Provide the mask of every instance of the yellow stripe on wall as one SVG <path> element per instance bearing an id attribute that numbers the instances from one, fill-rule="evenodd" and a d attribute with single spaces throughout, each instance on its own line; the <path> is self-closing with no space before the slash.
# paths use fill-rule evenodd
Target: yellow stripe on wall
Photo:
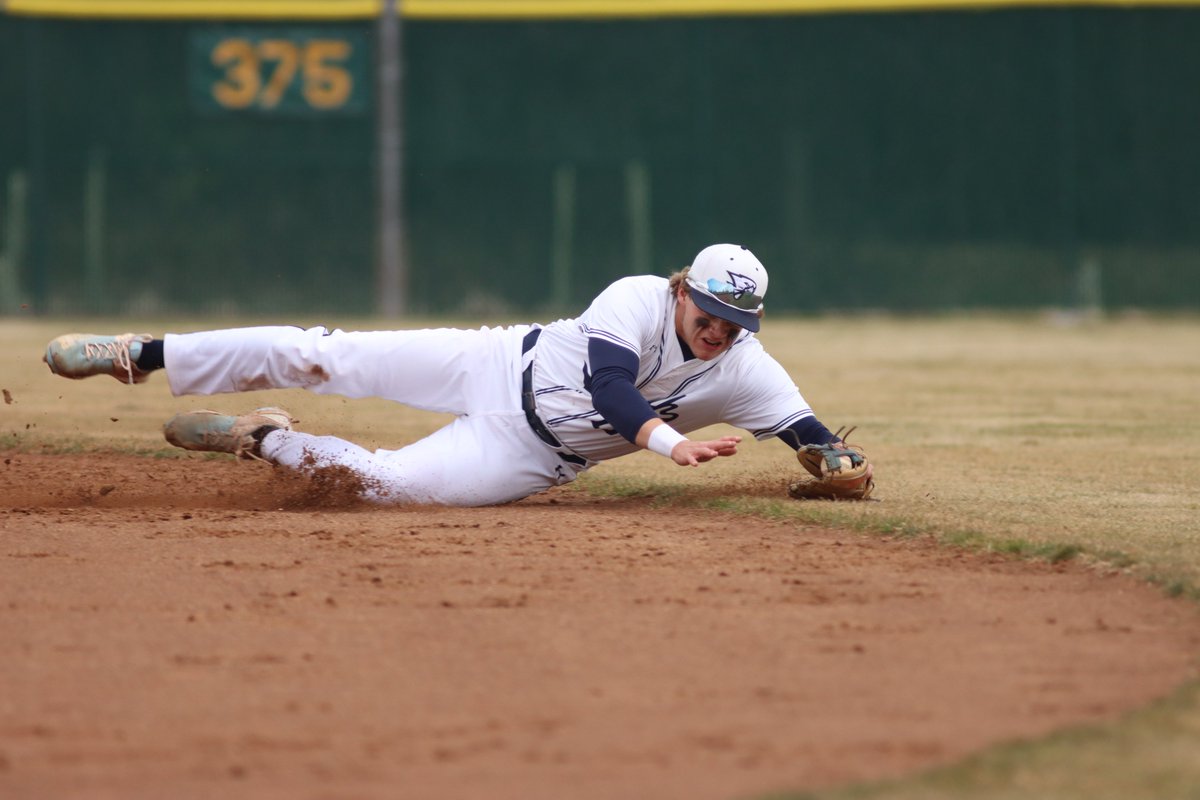
<path id="1" fill-rule="evenodd" d="M 88 18 L 195 19 L 213 18 L 230 19 L 252 18 L 267 19 L 360 19 L 378 16 L 382 7 L 381 0 L 0 0 L 0 7 L 12 14 Z"/>
<path id="2" fill-rule="evenodd" d="M 954 10 L 1023 7 L 1107 6 L 1124 8 L 1182 6 L 1200 6 L 1200 0 L 399 0 L 404 17 L 418 19 L 561 19 L 773 15 L 875 11 Z M 0 0 L 0 9 L 11 14 L 89 18 L 200 19 L 367 19 L 380 15 L 384 0 Z"/>

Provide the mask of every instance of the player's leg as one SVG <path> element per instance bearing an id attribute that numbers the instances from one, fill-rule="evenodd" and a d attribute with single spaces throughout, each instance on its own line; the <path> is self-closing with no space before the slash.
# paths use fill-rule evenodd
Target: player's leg
<path id="1" fill-rule="evenodd" d="M 513 501 L 574 479 L 580 470 L 565 463 L 534 436 L 520 414 L 459 418 L 425 438 L 397 451 L 380 450 L 373 453 L 336 437 L 318 437 L 286 430 L 269 433 L 263 440 L 260 454 L 269 461 L 310 474 L 329 469 L 348 470 L 359 485 L 362 497 L 372 502 L 391 504 L 415 503 L 460 506 L 486 506 Z"/>
<path id="2" fill-rule="evenodd" d="M 289 414 L 279 409 L 266 408 L 238 416 L 208 411 L 183 412 L 164 425 L 165 437 L 174 445 L 191 450 L 226 453 L 263 460 L 310 475 L 332 474 L 344 485 L 352 485 L 365 500 L 382 504 L 439 504 L 457 506 L 491 505 L 516 500 L 574 479 L 583 469 L 567 462 L 535 437 L 522 414 L 497 414 L 459 418 L 429 436 L 400 450 L 371 452 L 355 444 L 333 436 L 319 436 L 293 431 Z"/>
<path id="3" fill-rule="evenodd" d="M 44 358 L 54 373 L 74 379 L 106 374 L 131 383 L 143 383 L 152 371 L 165 366 L 170 388 L 175 395 L 211 394 L 277 388 L 305 388 L 315 392 L 353 397 L 373 396 L 396 400 L 423 409 L 461 414 L 514 408 L 519 399 L 520 340 L 529 326 L 472 330 L 436 329 L 405 331 L 351 332 L 271 326 L 168 335 L 158 340 L 146 335 L 101 336 L 90 334 L 67 334 L 49 344 Z"/>
<path id="4" fill-rule="evenodd" d="M 329 331 L 323 328 L 262 327 L 165 336 L 165 359 L 167 375 L 173 394 L 210 394 L 272 388 L 305 388 L 316 393 L 392 399 L 422 409 L 460 414 L 519 408 L 520 339 L 528 327 L 469 330 L 446 329 L 364 332 Z"/>

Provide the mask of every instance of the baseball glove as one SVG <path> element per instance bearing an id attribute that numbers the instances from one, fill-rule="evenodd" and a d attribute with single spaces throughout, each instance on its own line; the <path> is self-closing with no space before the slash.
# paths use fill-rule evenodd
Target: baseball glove
<path id="1" fill-rule="evenodd" d="M 788 495 L 796 499 L 865 500 L 869 498 L 874 488 L 873 467 L 861 447 L 848 444 L 844 441 L 821 445 L 806 445 L 797 450 L 797 457 L 800 463 L 811 475 L 789 484 Z"/>

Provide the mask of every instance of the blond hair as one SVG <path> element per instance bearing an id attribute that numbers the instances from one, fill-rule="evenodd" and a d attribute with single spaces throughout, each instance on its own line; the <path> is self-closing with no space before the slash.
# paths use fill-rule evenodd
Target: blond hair
<path id="1" fill-rule="evenodd" d="M 690 270 L 690 266 L 678 271 L 669 276 L 669 290 L 672 295 L 676 294 L 681 284 L 684 288 L 685 292 L 691 291 L 685 279 Z"/>

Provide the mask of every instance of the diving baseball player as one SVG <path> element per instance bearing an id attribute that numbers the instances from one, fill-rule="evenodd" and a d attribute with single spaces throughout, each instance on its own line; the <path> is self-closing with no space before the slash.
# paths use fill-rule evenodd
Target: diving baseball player
<path id="1" fill-rule="evenodd" d="M 766 269 L 746 247 L 719 243 L 703 249 L 688 268 L 668 278 L 641 276 L 620 279 L 601 292 L 579 318 L 501 328 L 350 332 L 322 328 L 254 327 L 163 336 L 67 334 L 50 342 L 44 358 L 53 373 L 74 379 L 105 373 L 133 385 L 163 367 L 174 396 L 302 387 L 316 393 L 391 399 L 416 408 L 455 414 L 457 419 L 425 438 L 396 450 L 369 451 L 343 439 L 297 432 L 285 410 L 269 408 L 238 416 L 206 411 L 178 414 L 164 425 L 166 439 L 179 447 L 256 458 L 304 472 L 335 466 L 351 470 L 360 481 L 362 497 L 375 502 L 481 506 L 516 500 L 572 480 L 594 465 L 644 447 L 685 467 L 736 454 L 739 435 L 692 441 L 685 434 L 722 421 L 762 438 L 778 437 L 794 449 L 812 477 L 791 486 L 791 496 L 866 499 L 873 488 L 872 468 L 859 448 L 847 447 L 817 419 L 784 369 L 766 353 L 757 338 L 768 279 Z"/>

